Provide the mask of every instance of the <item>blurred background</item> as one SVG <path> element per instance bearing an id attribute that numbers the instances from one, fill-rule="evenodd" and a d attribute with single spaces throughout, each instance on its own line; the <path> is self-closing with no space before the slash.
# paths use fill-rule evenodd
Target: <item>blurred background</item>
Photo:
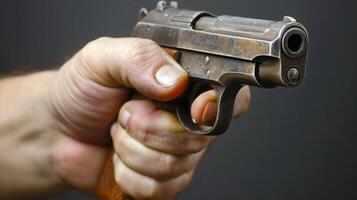
<path id="1" fill-rule="evenodd" d="M 278 88 L 270 91 L 252 87 L 252 99 L 250 111 L 244 116 L 234 121 L 230 129 L 211 146 L 198 169 L 193 181 L 189 188 L 177 197 L 178 200 L 195 199 L 213 200 L 218 199 L 271 200 L 349 199 L 357 199 L 357 141 L 356 137 L 357 131 L 357 66 L 356 61 L 357 49 L 356 1 L 350 0 L 329 1 L 321 0 L 221 0 L 217 1 L 179 0 L 179 7 L 195 10 L 206 10 L 218 15 L 231 15 L 276 20 L 281 20 L 284 15 L 290 15 L 306 26 L 310 38 L 309 55 L 306 76 L 303 84 L 294 89 Z M 0 74 L 5 75 L 21 71 L 45 70 L 59 67 L 86 43 L 91 40 L 103 36 L 124 37 L 129 35 L 137 20 L 138 11 L 141 7 L 154 8 L 157 1 L 117 0 L 59 0 L 55 1 L 43 0 L 0 0 Z M 83 200 L 94 199 L 73 191 L 47 200 Z"/>

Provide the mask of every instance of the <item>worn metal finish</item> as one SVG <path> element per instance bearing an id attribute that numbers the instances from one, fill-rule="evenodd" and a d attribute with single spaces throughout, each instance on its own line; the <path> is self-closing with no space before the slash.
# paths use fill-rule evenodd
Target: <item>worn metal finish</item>
<path id="1" fill-rule="evenodd" d="M 177 107 L 178 117 L 188 130 L 197 134 L 208 134 L 212 135 L 221 134 L 229 125 L 235 94 L 243 84 L 269 88 L 278 86 L 291 87 L 297 86 L 303 80 L 307 55 L 308 37 L 306 29 L 292 17 L 285 16 L 282 21 L 275 21 L 229 16 L 215 16 L 209 12 L 201 11 L 194 11 L 177 8 L 177 2 L 172 2 L 168 4 L 164 1 L 159 1 L 156 8 L 148 13 L 136 24 L 131 36 L 152 39 L 161 46 L 179 50 L 181 55 L 178 61 L 189 74 L 191 78 L 190 85 L 187 91 L 181 98 L 182 103 Z M 210 127 L 203 127 L 193 122 L 189 113 L 191 101 L 187 103 L 186 99 L 192 99 L 193 90 L 197 90 L 197 86 L 203 83 L 216 90 L 218 98 L 218 111 L 215 123 Z"/>

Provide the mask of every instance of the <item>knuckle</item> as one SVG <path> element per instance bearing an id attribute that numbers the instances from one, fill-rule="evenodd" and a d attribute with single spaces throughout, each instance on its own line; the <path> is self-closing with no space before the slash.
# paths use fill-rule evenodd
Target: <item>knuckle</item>
<path id="1" fill-rule="evenodd" d="M 100 37 L 92 41 L 101 42 L 106 42 L 112 38 L 109 37 L 104 36 Z"/>
<path id="2" fill-rule="evenodd" d="M 141 143 L 145 145 L 151 140 L 152 130 L 146 125 L 149 123 L 146 117 L 141 117 L 143 116 L 137 117 L 138 116 L 133 116 L 128 123 L 128 133 L 138 140 Z"/>
<path id="3" fill-rule="evenodd" d="M 160 178 L 166 178 L 174 176 L 177 168 L 178 163 L 178 159 L 175 157 L 171 155 L 165 154 L 160 154 L 159 159 L 159 165 L 160 167 L 158 168 L 157 175 Z"/>
<path id="4" fill-rule="evenodd" d="M 145 145 L 148 143 L 149 143 L 150 138 L 150 134 L 148 134 L 148 132 L 142 129 L 139 130 L 141 131 L 137 131 L 137 136 L 140 142 Z"/>
<path id="5" fill-rule="evenodd" d="M 122 131 L 124 130 L 117 130 L 115 134 L 113 134 L 113 138 L 112 136 L 114 150 L 118 153 L 120 153 L 120 148 L 126 147 L 125 146 L 125 141 L 123 141 L 124 139 L 123 133 Z"/>
<path id="6" fill-rule="evenodd" d="M 150 199 L 158 199 L 161 193 L 161 189 L 160 184 L 153 180 L 146 184 L 144 191 L 142 189 L 141 199 L 145 199 L 149 200 Z"/>
<path id="7" fill-rule="evenodd" d="M 137 38 L 133 38 L 129 44 L 131 45 L 129 45 L 133 50 L 133 52 L 132 52 L 134 55 L 140 52 L 141 49 L 146 48 L 153 48 L 157 46 L 155 42 L 151 40 L 147 39 Z"/>
<path id="8" fill-rule="evenodd" d="M 93 57 L 96 53 L 97 49 L 100 48 L 98 42 L 99 44 L 98 39 L 91 41 L 86 44 L 78 53 L 78 60 L 80 63 L 81 64 L 85 64 L 84 66 L 90 65 L 94 63 L 89 63 L 93 58 Z"/>
<path id="9" fill-rule="evenodd" d="M 157 44 L 154 41 L 146 39 L 135 38 L 130 42 L 128 44 L 126 49 L 125 47 L 124 53 L 125 57 L 126 57 L 130 58 L 130 62 L 135 65 L 139 65 L 138 66 L 149 63 L 158 58 L 159 53 L 161 50 Z"/>
<path id="10" fill-rule="evenodd" d="M 182 188 L 183 189 L 189 185 L 192 180 L 192 178 L 193 174 L 191 173 L 186 173 L 182 178 L 182 186 L 181 184 Z"/>
<path id="11" fill-rule="evenodd" d="M 92 56 L 95 55 L 95 52 L 102 47 L 104 43 L 107 43 L 110 38 L 108 37 L 100 37 L 98 38 L 93 40 L 87 43 L 81 51 L 80 50 L 81 54 L 79 55 L 86 56 L 88 59 L 88 56 Z"/>
<path id="12" fill-rule="evenodd" d="M 101 37 L 99 38 L 98 38 L 89 42 L 85 45 L 84 50 L 93 51 L 97 49 L 110 38 L 106 37 Z"/>
<path id="13" fill-rule="evenodd" d="M 190 147 L 189 147 L 191 151 L 189 152 L 193 153 L 197 153 L 200 152 L 206 148 L 209 143 L 212 139 L 209 137 L 202 136 L 199 138 L 197 138 L 193 140 L 189 141 Z"/>
<path id="14" fill-rule="evenodd" d="M 125 173 L 122 167 L 117 165 L 115 167 L 114 179 L 115 181 L 118 185 L 121 185 L 122 182 L 121 181 L 125 178 L 123 178 L 125 174 Z"/>

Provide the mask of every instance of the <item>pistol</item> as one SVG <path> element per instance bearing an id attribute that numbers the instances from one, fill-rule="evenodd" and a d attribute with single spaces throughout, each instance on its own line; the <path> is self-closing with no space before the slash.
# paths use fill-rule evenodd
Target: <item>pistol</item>
<path id="1" fill-rule="evenodd" d="M 130 36 L 150 39 L 171 52 L 173 56 L 189 74 L 189 85 L 185 92 L 179 98 L 175 104 L 177 116 L 184 127 L 193 134 L 208 135 L 218 135 L 224 133 L 231 121 L 235 97 L 238 91 L 245 85 L 255 86 L 265 88 L 273 88 L 277 86 L 294 87 L 302 82 L 304 75 L 307 55 L 308 41 L 308 35 L 304 26 L 291 17 L 286 16 L 280 21 L 274 21 L 223 15 L 224 16 L 216 16 L 208 12 L 179 9 L 177 2 L 172 1 L 168 4 L 164 1 L 159 1 L 155 9 L 148 12 L 145 8 L 139 11 L 139 20 Z M 198 125 L 192 119 L 190 112 L 190 105 L 199 94 L 210 89 L 214 89 L 217 96 L 217 115 L 214 122 L 209 126 Z M 124 197 L 119 188 L 114 189 L 109 187 L 116 184 L 109 184 L 103 173 L 102 182 L 98 188 L 99 193 L 105 200 L 116 200 Z M 111 169 L 104 169 L 105 173 Z"/>

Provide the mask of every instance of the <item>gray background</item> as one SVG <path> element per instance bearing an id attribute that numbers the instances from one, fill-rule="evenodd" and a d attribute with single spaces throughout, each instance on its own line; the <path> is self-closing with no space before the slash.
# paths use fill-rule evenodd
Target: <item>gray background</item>
<path id="1" fill-rule="evenodd" d="M 357 82 L 356 45 L 356 14 L 354 2 L 345 0 L 334 1 L 318 0 L 250 0 L 188 1 L 180 1 L 181 7 L 199 10 L 207 10 L 217 14 L 225 14 L 279 20 L 285 15 L 294 16 L 307 27 L 310 35 L 310 48 L 306 78 L 302 85 L 294 89 L 279 88 L 272 90 L 252 89 L 252 101 L 250 111 L 243 117 L 235 121 L 225 135 L 221 136 L 209 150 L 201 164 L 190 187 L 176 199 L 247 199 L 251 200 L 282 199 L 357 199 L 356 132 L 357 99 L 356 86 Z M 6 74 L 17 69 L 36 70 L 58 67 L 87 42 L 100 36 L 128 36 L 137 19 L 137 12 L 142 5 L 152 9 L 157 1 L 128 1 L 112 0 L 108 1 L 62 0 L 53 1 L 45 0 L 1 0 L 1 29 L 0 58 L 1 74 Z M 75 191 L 64 195 L 52 198 L 51 200 L 88 199 Z"/>

